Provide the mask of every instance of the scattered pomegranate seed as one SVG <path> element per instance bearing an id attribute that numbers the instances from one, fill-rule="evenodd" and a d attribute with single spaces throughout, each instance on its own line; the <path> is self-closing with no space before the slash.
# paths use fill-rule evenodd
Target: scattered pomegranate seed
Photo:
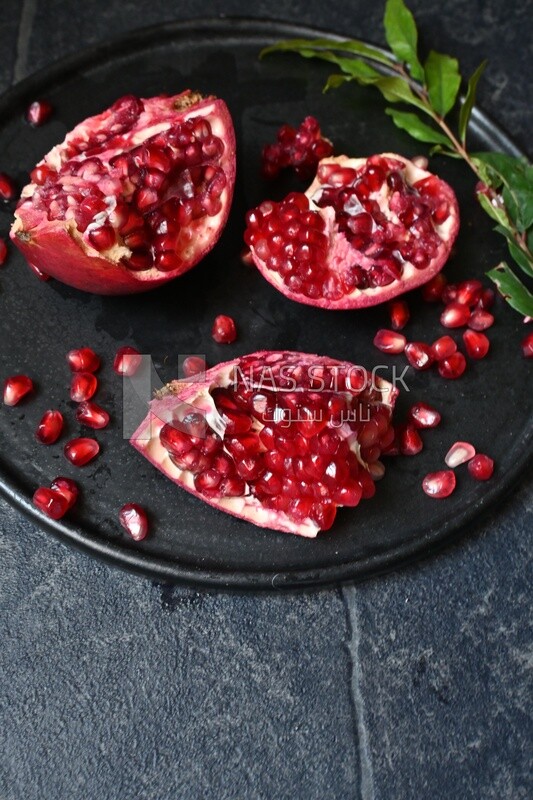
<path id="1" fill-rule="evenodd" d="M 422 487 L 424 492 L 430 497 L 437 499 L 445 498 L 451 495 L 456 486 L 456 478 L 455 473 L 451 470 L 445 470 L 427 474 L 422 481 Z"/>
<path id="2" fill-rule="evenodd" d="M 522 341 L 522 350 L 524 357 L 529 358 L 533 358 L 533 332 L 530 332 Z"/>
<path id="3" fill-rule="evenodd" d="M 11 177 L 6 174 L 7 173 L 0 172 L 0 201 L 8 202 L 12 200 L 16 197 L 17 193 L 17 189 L 15 184 Z"/>
<path id="4" fill-rule="evenodd" d="M 434 361 L 434 357 L 430 346 L 422 342 L 410 342 L 405 347 L 405 354 L 410 365 L 419 370 L 425 370 L 430 368 Z"/>
<path id="5" fill-rule="evenodd" d="M 49 517 L 56 520 L 62 518 L 69 509 L 68 501 L 63 494 L 51 488 L 39 487 L 35 492 L 33 496 L 33 503 L 38 509 Z"/>
<path id="6" fill-rule="evenodd" d="M 457 352 L 446 358 L 438 363 L 439 374 L 444 378 L 451 379 L 457 379 L 463 374 L 466 368 L 466 360 L 463 354 L 459 352 Z"/>
<path id="7" fill-rule="evenodd" d="M 3 397 L 4 404 L 8 406 L 15 406 L 27 395 L 34 390 L 34 386 L 32 381 L 27 375 L 15 375 L 7 378 L 4 384 Z"/>
<path id="8" fill-rule="evenodd" d="M 43 444 L 50 445 L 56 442 L 59 438 L 63 429 L 63 417 L 60 411 L 54 410 L 46 410 L 38 426 L 35 434 L 37 439 Z"/>
<path id="9" fill-rule="evenodd" d="M 75 372 L 88 372 L 92 373 L 98 370 L 100 366 L 100 358 L 91 348 L 85 347 L 83 348 L 71 350 L 67 355 L 67 360 L 72 371 Z"/>
<path id="10" fill-rule="evenodd" d="M 407 323 L 410 317 L 410 310 L 405 300 L 394 300 L 389 302 L 389 310 L 391 321 L 391 326 L 395 331 L 403 329 Z"/>
<path id="11" fill-rule="evenodd" d="M 489 288 L 485 288 L 482 292 L 480 298 L 478 302 L 478 306 L 483 309 L 488 310 L 494 305 L 495 299 L 495 294 L 493 290 Z"/>
<path id="12" fill-rule="evenodd" d="M 472 444 L 467 442 L 457 441 L 451 447 L 445 457 L 445 462 L 448 467 L 454 468 L 471 460 L 475 456 L 476 452 Z"/>
<path id="13" fill-rule="evenodd" d="M 67 501 L 69 510 L 76 502 L 79 492 L 78 486 L 74 480 L 66 477 L 57 476 L 51 484 L 51 489 L 63 495 Z"/>
<path id="14" fill-rule="evenodd" d="M 98 385 L 98 381 L 95 375 L 89 372 L 77 372 L 71 378 L 70 396 L 73 401 L 79 403 L 90 399 L 96 392 Z"/>
<path id="15" fill-rule="evenodd" d="M 123 376 L 131 377 L 137 372 L 142 362 L 142 356 L 140 352 L 131 346 L 123 346 L 117 350 L 114 360 L 113 368 L 116 373 Z"/>
<path id="16" fill-rule="evenodd" d="M 441 300 L 444 289 L 447 285 L 447 281 L 445 277 L 442 273 L 439 273 L 422 287 L 422 296 L 425 301 L 433 303 Z"/>
<path id="17" fill-rule="evenodd" d="M 488 456 L 484 454 L 478 454 L 468 462 L 468 470 L 472 477 L 477 480 L 484 481 L 490 479 L 494 470 L 494 461 Z"/>
<path id="18" fill-rule="evenodd" d="M 421 401 L 412 406 L 409 411 L 409 416 L 416 428 L 432 428 L 437 426 L 441 420 L 441 414 L 435 409 L 429 405 Z"/>
<path id="19" fill-rule="evenodd" d="M 440 317 L 441 326 L 448 328 L 456 328 L 464 326 L 468 323 L 470 316 L 470 311 L 469 306 L 453 301 L 446 305 L 446 306 Z"/>
<path id="20" fill-rule="evenodd" d="M 64 450 L 65 457 L 75 466 L 79 467 L 83 467 L 95 458 L 99 454 L 100 447 L 97 441 L 91 438 L 80 437 L 73 439 L 66 443 Z"/>
<path id="21" fill-rule="evenodd" d="M 478 306 L 472 313 L 468 322 L 468 327 L 472 329 L 472 330 L 481 331 L 485 330 L 492 326 L 494 322 L 494 316 L 488 311 Z"/>
<path id="22" fill-rule="evenodd" d="M 490 345 L 489 339 L 487 337 L 484 333 L 468 329 L 463 334 L 463 338 L 468 356 L 473 359 L 481 359 L 485 357 L 489 351 Z"/>
<path id="23" fill-rule="evenodd" d="M 384 329 L 380 329 L 376 334 L 373 341 L 374 344 L 381 352 L 393 354 L 398 354 L 403 352 L 407 341 L 405 336 L 397 332 Z"/>
<path id="24" fill-rule="evenodd" d="M 447 284 L 443 289 L 440 300 L 446 305 L 450 303 L 455 301 L 457 296 L 457 286 L 453 284 Z"/>
<path id="25" fill-rule="evenodd" d="M 453 338 L 446 334 L 435 341 L 432 346 L 432 352 L 436 361 L 440 361 L 454 354 L 457 350 L 457 345 Z"/>
<path id="26" fill-rule="evenodd" d="M 148 519 L 145 510 L 140 506 L 136 504 L 126 504 L 120 509 L 119 516 L 119 521 L 122 526 L 134 540 L 139 541 L 145 538 L 148 532 Z"/>
<path id="27" fill-rule="evenodd" d="M 189 377 L 205 372 L 206 368 L 206 364 L 205 360 L 198 356 L 190 356 L 183 360 L 183 373 L 185 377 Z"/>
<path id="28" fill-rule="evenodd" d="M 407 424 L 401 428 L 399 435 L 399 442 L 401 455 L 412 456 L 420 453 L 423 448 L 423 441 L 417 429 L 414 425 Z"/>
<path id="29" fill-rule="evenodd" d="M 480 300 L 483 290 L 483 286 L 480 280 L 474 279 L 464 281 L 458 284 L 457 289 L 456 301 L 461 304 L 464 304 L 468 306 L 473 306 Z"/>
<path id="30" fill-rule="evenodd" d="M 37 127 L 45 123 L 49 118 L 53 110 L 51 105 L 48 101 L 42 100 L 38 100 L 31 103 L 27 109 L 26 114 L 26 119 L 29 124 L 35 127 Z"/>
<path id="31" fill-rule="evenodd" d="M 4 239 L 0 237 L 0 267 L 4 264 L 7 257 L 7 252 L 8 252 L 6 243 Z"/>
<path id="32" fill-rule="evenodd" d="M 212 338 L 218 343 L 233 343 L 237 337 L 235 322 L 230 316 L 220 315 L 215 318 L 212 330 Z"/>
<path id="33" fill-rule="evenodd" d="M 76 420 L 82 424 L 94 429 L 103 429 L 109 424 L 110 416 L 107 411 L 92 401 L 80 402 L 76 410 Z"/>

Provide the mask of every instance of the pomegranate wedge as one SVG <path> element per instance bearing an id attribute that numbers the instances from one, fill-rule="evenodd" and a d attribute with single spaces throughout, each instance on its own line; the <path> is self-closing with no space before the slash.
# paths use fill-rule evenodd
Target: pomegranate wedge
<path id="1" fill-rule="evenodd" d="M 448 258 L 459 227 L 459 210 L 454 192 L 445 182 L 402 156 L 386 153 L 365 159 L 342 156 L 323 159 L 319 165 L 316 177 L 306 193 L 292 193 L 279 203 L 266 201 L 248 213 L 245 240 L 251 250 L 255 264 L 267 280 L 288 297 L 302 303 L 332 309 L 348 309 L 376 305 L 428 282 L 441 270 Z"/>
<path id="2" fill-rule="evenodd" d="M 235 177 L 235 138 L 230 114 L 223 100 L 188 91 L 175 96 L 144 99 L 126 95 L 104 112 L 81 122 L 31 171 L 32 182 L 23 189 L 10 236 L 34 268 L 74 287 L 99 294 L 124 294 L 144 291 L 174 278 L 192 268 L 215 244 L 228 218 Z"/>
<path id="3" fill-rule="evenodd" d="M 374 479 L 382 477 L 384 469 L 379 459 L 383 446 L 390 438 L 392 413 L 398 390 L 359 366 L 325 357 L 292 352 L 259 352 L 212 367 L 197 380 L 173 381 L 160 391 L 130 443 L 175 483 L 217 508 L 260 526 L 310 537 L 332 526 L 338 506 L 354 506 L 375 493 Z"/>

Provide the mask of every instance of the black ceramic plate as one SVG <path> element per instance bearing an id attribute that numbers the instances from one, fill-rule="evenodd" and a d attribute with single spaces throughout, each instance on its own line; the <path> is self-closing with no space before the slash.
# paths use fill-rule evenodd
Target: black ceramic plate
<path id="1" fill-rule="evenodd" d="M 152 355 L 163 382 L 176 376 L 180 353 L 205 353 L 210 364 L 259 349 L 288 349 L 325 354 L 370 366 L 378 362 L 403 368 L 403 358 L 384 358 L 371 345 L 376 328 L 388 325 L 386 308 L 333 313 L 293 303 L 274 290 L 257 272 L 240 264 L 244 212 L 268 195 L 281 197 L 289 186 L 266 186 L 258 176 L 260 146 L 271 139 L 282 122 L 298 123 L 309 113 L 316 115 L 339 152 L 361 155 L 390 150 L 413 156 L 421 148 L 391 125 L 377 92 L 353 85 L 324 96 L 321 90 L 328 69 L 294 56 L 276 56 L 259 63 L 257 56 L 262 46 L 282 38 L 319 35 L 314 31 L 278 23 L 241 20 L 207 20 L 150 29 L 65 60 L 18 85 L 0 101 L 0 166 L 23 183 L 33 164 L 77 122 L 129 92 L 144 96 L 192 88 L 224 97 L 232 113 L 238 137 L 238 177 L 231 219 L 218 246 L 195 270 L 161 289 L 138 297 L 104 298 L 81 293 L 55 282 L 40 283 L 14 251 L 1 275 L 0 314 L 0 374 L 29 373 L 39 387 L 35 399 L 15 408 L 0 408 L 0 489 L 19 508 L 59 537 L 126 567 L 144 571 L 163 579 L 181 579 L 209 585 L 251 587 L 311 585 L 371 575 L 428 552 L 469 527 L 484 510 L 497 504 L 523 471 L 532 440 L 530 366 L 520 356 L 521 318 L 499 301 L 489 359 L 471 364 L 461 380 L 445 382 L 435 373 L 407 373 L 408 388 L 399 402 L 400 413 L 416 399 L 432 402 L 443 412 L 443 425 L 425 435 L 426 448 L 420 457 L 396 459 L 379 486 L 376 498 L 354 510 L 340 510 L 333 530 L 312 540 L 260 529 L 211 508 L 165 479 L 121 437 L 121 385 L 110 368 L 116 347 L 127 342 Z M 90 344 L 104 359 L 98 400 L 113 413 L 113 425 L 98 434 L 103 453 L 82 471 L 71 467 L 62 455 L 62 443 L 47 448 L 34 442 L 33 432 L 44 408 L 59 407 L 68 419 L 68 435 L 79 435 L 68 393 L 69 374 L 64 356 L 70 348 Z M 462 163 L 435 158 L 432 167 L 455 187 L 461 204 L 462 226 L 455 254 L 445 271 L 451 279 L 481 275 L 504 256 L 503 246 L 473 198 L 473 178 Z M 442 466 L 448 446 L 457 439 L 467 439 L 496 458 L 497 472 L 489 484 L 474 483 L 463 469 L 458 471 L 458 490 L 447 501 L 430 501 L 420 489 L 423 475 Z M 32 491 L 58 474 L 72 475 L 82 483 L 83 501 L 59 524 L 44 520 L 31 506 Z M 144 504 L 152 514 L 152 534 L 144 543 L 135 544 L 118 528 L 117 511 L 128 500 Z M 414 319 L 407 329 L 408 338 L 431 341 L 442 333 L 435 308 L 422 303 L 417 292 L 408 298 Z M 517 153 L 509 139 L 480 113 L 474 113 L 475 146 Z M 241 334 L 233 346 L 217 346 L 210 338 L 211 321 L 218 312 L 234 316 Z M 53 120 L 40 129 L 29 129 L 21 117 L 28 102 L 37 97 L 48 97 L 55 109 Z M 7 234 L 11 214 L 1 211 L 0 234 Z"/>

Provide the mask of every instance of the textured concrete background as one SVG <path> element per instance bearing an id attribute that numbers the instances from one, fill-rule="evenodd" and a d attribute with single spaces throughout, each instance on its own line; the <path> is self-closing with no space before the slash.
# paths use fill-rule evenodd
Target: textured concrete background
<path id="1" fill-rule="evenodd" d="M 533 493 L 526 485 L 483 528 L 433 560 L 361 586 L 288 596 L 240 596 L 162 587 L 101 564 L 54 541 L 0 501 L 0 800 L 255 800 L 442 799 L 517 800 L 531 796 L 531 637 L 529 632 Z M 333 6 L 312 0 L 248 4 L 238 0 L 206 4 L 144 0 L 66 2 L 62 0 L 3 0 L 0 11 L 0 90 L 60 56 L 124 31 L 167 20 L 223 13 L 287 18 L 381 41 L 382 3 L 346 2 Z M 451 0 L 447 3 L 411 1 L 425 41 L 440 50 L 457 53 L 466 72 L 489 54 L 491 65 L 480 91 L 481 105 L 506 125 L 524 147 L 529 144 L 532 124 L 533 90 L 525 78 L 532 66 L 531 3 Z"/>

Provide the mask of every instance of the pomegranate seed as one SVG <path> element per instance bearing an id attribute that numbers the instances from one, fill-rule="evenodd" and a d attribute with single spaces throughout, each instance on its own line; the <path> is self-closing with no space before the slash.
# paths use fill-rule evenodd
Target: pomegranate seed
<path id="1" fill-rule="evenodd" d="M 450 303 L 455 301 L 457 296 L 457 289 L 456 285 L 452 284 L 447 284 L 443 289 L 441 296 L 441 301 L 446 305 Z"/>
<path id="2" fill-rule="evenodd" d="M 445 470 L 427 474 L 422 481 L 422 487 L 424 492 L 430 497 L 437 499 L 445 498 L 451 495 L 456 486 L 456 480 L 455 473 L 451 470 Z"/>
<path id="3" fill-rule="evenodd" d="M 240 256 L 242 264 L 248 267 L 254 267 L 255 265 L 253 259 L 252 253 L 249 247 L 245 247 L 241 252 L 241 256 Z"/>
<path id="4" fill-rule="evenodd" d="M 434 342 L 432 346 L 432 350 L 435 360 L 440 361 L 454 354 L 457 350 L 457 345 L 453 338 L 446 334 L 445 336 L 441 337 Z"/>
<path id="5" fill-rule="evenodd" d="M 32 381 L 27 375 L 15 375 L 7 378 L 4 384 L 3 399 L 4 404 L 8 406 L 15 406 L 27 395 L 34 390 L 34 386 Z"/>
<path id="6" fill-rule="evenodd" d="M 391 325 L 394 331 L 400 330 L 406 325 L 410 317 L 410 312 L 407 303 L 403 300 L 396 300 L 389 303 L 389 310 L 391 321 Z"/>
<path id="7" fill-rule="evenodd" d="M 8 252 L 6 243 L 4 239 L 0 237 L 0 267 L 4 264 L 7 257 L 7 252 Z"/>
<path id="8" fill-rule="evenodd" d="M 468 327 L 476 331 L 482 331 L 487 329 L 493 325 L 494 321 L 494 316 L 488 311 L 482 308 L 477 308 L 472 313 L 468 322 Z"/>
<path id="9" fill-rule="evenodd" d="M 476 453 L 475 449 L 471 443 L 459 441 L 452 445 L 445 457 L 445 462 L 448 467 L 454 468 L 472 459 Z"/>
<path id="10" fill-rule="evenodd" d="M 429 405 L 421 401 L 412 406 L 409 411 L 409 416 L 416 428 L 432 428 L 437 426 L 441 420 L 441 414 L 435 409 Z"/>
<path id="11" fill-rule="evenodd" d="M 481 359 L 485 357 L 489 351 L 490 345 L 489 339 L 487 337 L 484 333 L 468 329 L 463 334 L 463 338 L 468 356 L 474 359 Z"/>
<path id="12" fill-rule="evenodd" d="M 69 510 L 75 504 L 78 498 L 79 491 L 78 486 L 75 481 L 69 478 L 57 476 L 51 484 L 51 489 L 63 495 L 67 501 Z"/>
<path id="13" fill-rule="evenodd" d="M 8 202 L 14 199 L 17 194 L 17 190 L 14 182 L 11 177 L 4 173 L 0 171 L 0 201 Z"/>
<path id="14" fill-rule="evenodd" d="M 33 505 L 50 518 L 57 520 L 63 517 L 69 508 L 68 501 L 63 494 L 51 488 L 39 487 L 35 492 L 33 496 Z"/>
<path id="15" fill-rule="evenodd" d="M 139 368 L 142 362 L 142 356 L 138 350 L 130 346 L 123 346 L 117 350 L 114 360 L 113 367 L 114 371 L 120 375 L 129 377 L 134 375 Z"/>
<path id="16" fill-rule="evenodd" d="M 188 356 L 183 362 L 183 373 L 185 377 L 189 377 L 205 372 L 206 368 L 206 364 L 205 360 L 200 357 L 196 356 Z"/>
<path id="17" fill-rule="evenodd" d="M 87 372 L 78 372 L 73 375 L 71 380 L 70 395 L 71 399 L 75 402 L 82 402 L 90 399 L 96 392 L 98 385 L 98 381 L 94 374 Z"/>
<path id="18" fill-rule="evenodd" d="M 482 282 L 474 279 L 465 281 L 458 284 L 457 289 L 456 301 L 461 304 L 472 306 L 476 305 L 481 297 L 483 290 Z"/>
<path id="19" fill-rule="evenodd" d="M 103 429 L 109 424 L 110 416 L 108 412 L 92 401 L 80 402 L 76 410 L 76 420 L 82 424 L 94 429 Z"/>
<path id="20" fill-rule="evenodd" d="M 121 525 L 135 541 L 140 541 L 144 539 L 148 532 L 148 520 L 146 512 L 142 507 L 136 504 L 126 504 L 120 509 L 119 516 L 119 520 Z"/>
<path id="21" fill-rule="evenodd" d="M 495 294 L 493 290 L 488 288 L 482 290 L 481 296 L 478 302 L 478 306 L 483 309 L 488 310 L 494 305 L 495 298 Z"/>
<path id="22" fill-rule="evenodd" d="M 100 366 L 100 358 L 91 348 L 86 347 L 69 351 L 66 357 L 70 367 L 73 372 L 88 372 L 92 373 L 98 370 Z"/>
<path id="23" fill-rule="evenodd" d="M 409 424 L 401 428 L 399 438 L 400 451 L 402 455 L 411 456 L 420 453 L 423 448 L 423 441 L 416 427 Z"/>
<path id="24" fill-rule="evenodd" d="M 376 334 L 373 341 L 374 344 L 381 352 L 395 354 L 403 353 L 407 341 L 405 336 L 397 332 L 384 329 L 380 329 Z"/>
<path id="25" fill-rule="evenodd" d="M 83 467 L 95 458 L 99 454 L 100 447 L 97 441 L 91 438 L 80 437 L 73 439 L 66 443 L 64 450 L 65 457 L 75 466 L 79 467 Z"/>
<path id="26" fill-rule="evenodd" d="M 38 100 L 31 103 L 27 109 L 26 114 L 26 119 L 30 125 L 37 127 L 45 123 L 49 118 L 52 112 L 52 106 L 48 101 Z"/>
<path id="27" fill-rule="evenodd" d="M 447 284 L 447 281 L 445 277 L 442 273 L 439 273 L 422 287 L 422 296 L 425 301 L 433 303 L 441 300 L 443 292 Z"/>
<path id="28" fill-rule="evenodd" d="M 308 115 L 297 129 L 285 124 L 279 129 L 276 143 L 264 146 L 262 153 L 262 173 L 265 178 L 270 179 L 274 178 L 284 169 L 292 166 L 299 177 L 312 177 L 320 160 L 332 154 L 333 148 L 330 141 L 322 137 L 318 120 Z"/>
<path id="29" fill-rule="evenodd" d="M 237 337 L 235 322 L 231 317 L 223 315 L 218 315 L 215 319 L 212 329 L 212 338 L 218 343 L 233 343 Z"/>
<path id="30" fill-rule="evenodd" d="M 530 332 L 522 341 L 522 350 L 524 357 L 529 358 L 533 358 L 533 332 Z"/>
<path id="31" fill-rule="evenodd" d="M 455 328 L 464 326 L 468 323 L 470 316 L 470 310 L 468 306 L 454 301 L 447 305 L 441 315 L 440 320 L 442 326 L 448 328 Z"/>
<path id="32" fill-rule="evenodd" d="M 54 410 L 46 410 L 36 430 L 36 438 L 42 443 L 46 445 L 50 445 L 56 442 L 60 436 L 63 429 L 63 417 L 60 411 Z"/>
<path id="33" fill-rule="evenodd" d="M 494 461 L 488 456 L 484 454 L 478 454 L 468 462 L 468 470 L 472 477 L 477 480 L 484 481 L 490 479 L 494 470 Z"/>
<path id="34" fill-rule="evenodd" d="M 430 346 L 422 342 L 410 342 L 405 347 L 405 354 L 410 365 L 419 370 L 425 370 L 430 368 L 434 361 L 432 350 Z"/>
<path id="35" fill-rule="evenodd" d="M 444 378 L 451 379 L 457 379 L 463 374 L 466 368 L 466 360 L 463 354 L 459 352 L 457 352 L 446 358 L 438 363 L 439 374 Z"/>

